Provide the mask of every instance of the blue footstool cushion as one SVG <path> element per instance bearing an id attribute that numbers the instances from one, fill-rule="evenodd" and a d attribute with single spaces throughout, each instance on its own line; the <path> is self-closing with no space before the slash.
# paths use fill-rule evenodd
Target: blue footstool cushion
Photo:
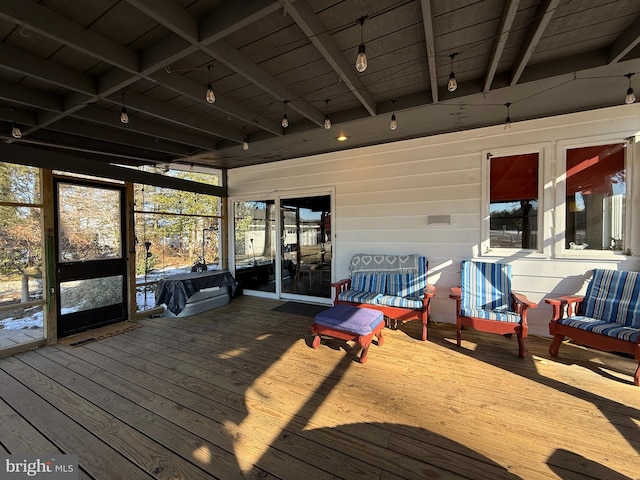
<path id="1" fill-rule="evenodd" d="M 315 323 L 327 327 L 346 332 L 364 336 L 372 333 L 374 328 L 383 320 L 383 313 L 372 309 L 360 308 L 351 305 L 339 304 L 322 312 L 315 316 Z"/>

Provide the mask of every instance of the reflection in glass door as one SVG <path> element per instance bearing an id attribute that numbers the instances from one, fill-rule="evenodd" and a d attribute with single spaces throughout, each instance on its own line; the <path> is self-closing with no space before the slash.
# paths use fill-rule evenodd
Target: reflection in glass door
<path id="1" fill-rule="evenodd" d="M 126 260 L 124 256 L 124 190 L 119 187 L 108 187 L 80 182 L 56 181 L 56 260 L 57 276 L 56 287 L 58 299 L 58 338 L 75 333 L 124 320 L 126 316 Z"/>
<path id="2" fill-rule="evenodd" d="M 234 206 L 235 260 L 235 277 L 242 289 L 247 289 L 275 293 L 275 263 L 277 242 L 276 229 L 275 202 L 272 200 L 262 201 L 236 202 Z"/>
<path id="3" fill-rule="evenodd" d="M 292 294 L 325 298 L 331 298 L 331 259 L 332 255 L 331 240 L 331 204 L 329 195 L 321 196 L 283 199 L 281 203 L 282 237 L 282 253 L 283 275 L 281 281 L 281 289 L 283 294 Z"/>

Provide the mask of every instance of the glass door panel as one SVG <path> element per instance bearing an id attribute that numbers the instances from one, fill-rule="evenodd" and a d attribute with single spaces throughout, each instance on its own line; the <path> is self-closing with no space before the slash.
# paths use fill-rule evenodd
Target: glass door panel
<path id="1" fill-rule="evenodd" d="M 331 280 L 331 206 L 330 195 L 322 196 L 283 199 L 281 203 L 282 241 L 282 268 L 281 290 L 283 294 L 293 294 L 316 297 L 331 298 L 330 284 Z"/>
<path id="2" fill-rule="evenodd" d="M 56 180 L 56 266 L 57 274 L 56 285 L 58 300 L 58 338 L 126 319 L 126 260 L 123 254 L 124 237 L 124 190 L 120 187 L 109 187 L 77 181 Z"/>
<path id="3" fill-rule="evenodd" d="M 276 229 L 275 202 L 272 200 L 262 201 L 236 202 L 234 206 L 235 260 L 235 276 L 240 286 L 245 289 L 276 293 L 275 274 L 275 265 L 277 241 Z"/>

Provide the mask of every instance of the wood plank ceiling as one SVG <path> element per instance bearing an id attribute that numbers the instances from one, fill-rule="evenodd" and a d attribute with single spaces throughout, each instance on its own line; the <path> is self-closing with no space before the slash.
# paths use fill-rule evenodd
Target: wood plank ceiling
<path id="1" fill-rule="evenodd" d="M 121 164 L 190 165 L 230 168 L 367 145 L 503 123 L 508 111 L 516 129 L 516 121 L 622 104 L 629 84 L 640 89 L 640 76 L 624 76 L 640 70 L 640 3 L 636 0 L 366 0 L 90 0 L 0 1 L 0 136 L 7 143 Z M 361 74 L 353 67 L 361 40 L 366 46 L 368 68 Z M 451 93 L 446 86 L 453 70 L 459 87 Z M 210 81 L 217 100 L 207 104 L 205 93 Z M 23 133 L 19 140 L 10 136 L 14 121 Z M 130 123 L 120 123 L 121 107 L 126 107 Z M 396 114 L 398 129 L 389 129 L 391 113 Z M 280 124 L 285 111 L 290 125 L 285 129 Z M 327 114 L 332 122 L 331 130 L 322 127 Z M 348 138 L 343 143 L 336 140 L 341 133 Z"/>

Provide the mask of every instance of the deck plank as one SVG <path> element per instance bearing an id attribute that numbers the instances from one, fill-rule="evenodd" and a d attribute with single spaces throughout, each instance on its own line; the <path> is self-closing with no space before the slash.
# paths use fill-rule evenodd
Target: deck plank
<path id="1" fill-rule="evenodd" d="M 529 337 L 526 359 L 518 359 L 515 339 L 465 330 L 462 349 L 455 346 L 455 328 L 446 324 L 430 326 L 428 343 L 420 341 L 420 325 L 412 321 L 395 330 L 385 329 L 385 346 L 371 345 L 368 364 L 358 364 L 359 347 L 350 342 L 324 338 L 319 349 L 312 349 L 311 317 L 271 311 L 283 302 L 244 296 L 234 299 L 229 305 L 183 319 L 154 318 L 139 320 L 143 328 L 76 348 L 49 346 L 0 360 L 0 444 L 9 453 L 56 451 L 78 453 L 87 478 L 114 478 L 103 473 L 122 464 L 133 478 L 170 478 L 170 471 L 185 478 L 358 479 L 488 478 L 559 479 L 640 478 L 640 390 L 631 382 L 636 363 L 631 359 L 564 344 L 557 359 L 549 356 L 547 338 Z M 82 441 L 68 437 L 77 433 Z"/>

